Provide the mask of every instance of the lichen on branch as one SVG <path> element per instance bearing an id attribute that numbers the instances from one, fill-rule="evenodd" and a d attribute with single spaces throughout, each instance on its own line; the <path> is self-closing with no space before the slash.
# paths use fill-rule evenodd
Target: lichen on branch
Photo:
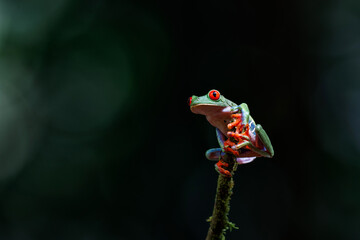
<path id="1" fill-rule="evenodd" d="M 219 174 L 217 186 L 217 190 L 216 194 L 214 207 L 212 216 L 208 220 L 210 223 L 210 227 L 207 235 L 206 240 L 225 240 L 225 234 L 226 230 L 231 230 L 234 228 L 238 228 L 228 220 L 228 215 L 230 208 L 230 201 L 234 184 L 233 177 L 230 177 Z M 233 174 L 236 169 L 237 165 L 233 155 L 229 154 L 225 154 L 222 159 L 225 162 L 229 164 L 228 168 L 233 176 Z"/>

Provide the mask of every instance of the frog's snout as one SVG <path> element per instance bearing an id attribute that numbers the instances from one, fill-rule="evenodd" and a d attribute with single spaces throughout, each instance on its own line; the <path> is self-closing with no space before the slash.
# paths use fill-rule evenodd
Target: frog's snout
<path id="1" fill-rule="evenodd" d="M 192 102 L 196 99 L 197 99 L 197 96 L 193 95 L 194 96 L 189 97 L 187 101 L 188 105 L 190 106 Z"/>
<path id="2" fill-rule="evenodd" d="M 189 97 L 187 101 L 188 105 L 190 106 L 192 101 L 192 97 Z"/>

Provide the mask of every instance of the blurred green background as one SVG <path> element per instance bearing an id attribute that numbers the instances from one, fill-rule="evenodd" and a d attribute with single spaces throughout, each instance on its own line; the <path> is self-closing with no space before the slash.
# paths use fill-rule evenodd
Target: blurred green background
<path id="1" fill-rule="evenodd" d="M 299 239 L 360 239 L 360 4 L 356 1 L 199 1 L 159 1 L 0 0 L 0 239 L 21 240 L 44 239 L 191 239 L 205 239 L 208 227 L 207 218 L 211 215 L 216 187 L 217 174 L 214 170 L 214 163 L 206 160 L 204 154 L 207 149 L 217 145 L 214 128 L 203 117 L 191 113 L 186 102 L 190 95 L 204 95 L 211 89 L 217 89 L 227 98 L 239 104 L 245 102 L 249 105 L 252 116 L 267 130 L 276 152 L 273 159 L 260 158 L 250 164 L 239 167 L 235 177 L 235 188 L 231 203 L 230 220 L 238 225 L 240 229 L 227 234 L 228 239 L 276 240 Z"/>

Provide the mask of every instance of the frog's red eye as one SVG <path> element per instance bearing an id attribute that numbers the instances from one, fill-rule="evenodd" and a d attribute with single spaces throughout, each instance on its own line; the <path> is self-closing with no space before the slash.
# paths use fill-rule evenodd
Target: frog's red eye
<path id="1" fill-rule="evenodd" d="M 209 92 L 209 96 L 211 100 L 218 100 L 220 97 L 220 92 L 216 90 L 212 90 Z"/>
<path id="2" fill-rule="evenodd" d="M 190 106 L 192 101 L 192 97 L 189 97 L 187 102 L 188 102 L 189 107 Z"/>

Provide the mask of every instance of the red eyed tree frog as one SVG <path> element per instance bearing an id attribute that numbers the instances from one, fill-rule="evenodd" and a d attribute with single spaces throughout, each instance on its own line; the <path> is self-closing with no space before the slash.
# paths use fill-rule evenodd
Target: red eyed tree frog
<path id="1" fill-rule="evenodd" d="M 192 112 L 196 114 L 205 115 L 209 123 L 216 128 L 216 133 L 220 148 L 209 149 L 206 153 L 207 160 L 219 160 L 219 162 L 215 165 L 217 170 L 222 174 L 227 176 L 231 176 L 231 173 L 222 167 L 227 167 L 226 163 L 221 161 L 221 157 L 226 153 L 231 153 L 236 157 L 236 161 L 240 164 L 248 163 L 252 161 L 257 157 L 273 157 L 274 151 L 269 138 L 265 131 L 260 124 L 256 124 L 254 120 L 250 115 L 249 109 L 246 103 L 238 105 L 222 96 L 218 90 L 211 90 L 206 95 L 198 97 L 194 95 L 188 99 L 188 103 Z"/>

